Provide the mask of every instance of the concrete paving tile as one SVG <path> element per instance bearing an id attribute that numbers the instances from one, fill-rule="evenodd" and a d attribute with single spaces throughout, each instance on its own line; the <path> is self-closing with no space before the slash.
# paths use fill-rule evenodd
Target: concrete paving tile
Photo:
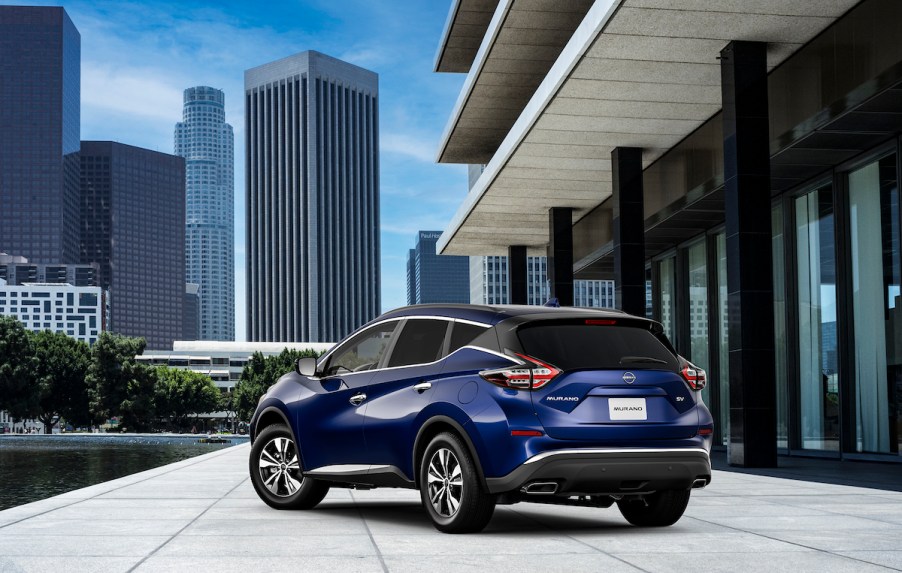
<path id="1" fill-rule="evenodd" d="M 542 505 L 536 504 L 523 503 L 511 506 L 511 510 L 525 518 L 528 522 L 537 524 L 547 529 L 571 533 L 578 532 L 600 532 L 619 529 L 630 530 L 637 529 L 624 519 L 615 505 L 609 508 L 592 508 Z M 687 533 L 716 532 L 724 530 L 721 526 L 697 520 L 685 515 L 680 521 L 667 529 L 671 531 L 683 531 Z"/>
<path id="2" fill-rule="evenodd" d="M 868 530 L 857 529 L 853 530 L 834 529 L 815 531 L 792 531 L 780 530 L 760 532 L 761 534 L 780 539 L 790 543 L 795 543 L 820 550 L 840 552 L 844 551 L 899 550 L 902 537 L 902 528 L 892 526 L 888 527 L 881 527 L 877 525 Z"/>
<path id="3" fill-rule="evenodd" d="M 667 528 L 643 529 L 634 528 L 623 530 L 613 530 L 595 534 L 578 533 L 570 534 L 576 539 L 607 553 L 652 553 L 675 554 L 703 552 L 725 554 L 790 551 L 812 551 L 812 550 L 749 533 L 731 531 L 724 529 L 717 533 L 707 532 L 688 533 Z"/>
<path id="4" fill-rule="evenodd" d="M 322 557 L 297 554 L 293 556 L 267 557 L 264 561 L 257 557 L 246 558 L 231 556 L 227 558 L 194 556 L 188 555 L 175 557 L 156 554 L 136 568 L 136 573 L 171 573 L 175 571 L 214 571 L 218 573 L 245 573 L 264 570 L 281 572 L 298 571 L 313 571 L 349 573 L 380 573 L 384 570 L 377 557 Z"/>
<path id="5" fill-rule="evenodd" d="M 636 573 L 642 571 L 613 557 L 597 553 L 581 554 L 566 553 L 562 554 L 544 554 L 539 562 L 534 555 L 467 555 L 462 553 L 457 555 L 429 556 L 385 556 L 384 561 L 390 573 L 421 573 L 425 571 L 440 571 L 444 573 L 470 573 L 483 570 L 496 571 L 536 571 L 540 570 L 544 573 L 597 573 L 601 571 L 608 573 Z"/>
<path id="6" fill-rule="evenodd" d="M 885 551 L 847 551 L 837 552 L 842 555 L 863 561 L 895 569 L 902 570 L 902 550 L 889 550 Z"/>
<path id="7" fill-rule="evenodd" d="M 0 521 L 13 521 L 40 514 L 73 504 L 76 500 L 66 499 L 60 499 L 58 495 L 51 498 L 7 509 L 0 512 Z"/>
<path id="8" fill-rule="evenodd" d="M 175 519 L 159 520 L 145 519 L 141 520 L 79 519 L 61 519 L 49 514 L 18 522 L 3 529 L 3 534 L 42 534 L 65 535 L 72 537 L 97 536 L 145 536 L 174 535 L 190 523 L 191 519 Z"/>
<path id="9" fill-rule="evenodd" d="M 293 557 L 297 559 L 301 556 L 373 556 L 377 554 L 367 534 L 323 535 L 300 532 L 295 534 L 250 536 L 206 537 L 180 535 L 174 538 L 157 552 L 157 555 L 173 557 L 220 557 L 224 560 L 233 556 L 252 557 L 267 560 L 271 557 Z"/>
<path id="10" fill-rule="evenodd" d="M 215 501 L 213 500 L 203 500 L 205 505 L 201 507 L 165 507 L 118 506 L 96 507 L 86 506 L 86 502 L 54 510 L 41 517 L 63 520 L 80 520 L 86 523 L 111 520 L 122 521 L 165 520 L 182 520 L 187 522 L 197 517 Z"/>
<path id="11" fill-rule="evenodd" d="M 773 503 L 762 500 L 755 503 L 737 504 L 726 504 L 714 506 L 706 506 L 695 504 L 693 499 L 688 506 L 685 514 L 702 519 L 743 516 L 743 517 L 786 516 L 792 517 L 799 516 L 828 516 L 832 514 L 828 511 L 801 506 L 792 506 Z"/>
<path id="12" fill-rule="evenodd" d="M 7 556 L 101 557 L 130 556 L 145 556 L 169 539 L 169 536 L 144 536 L 116 537 L 99 535 L 77 537 L 64 534 L 51 535 L 31 532 L 27 534 L 11 534 L 3 533 L 0 537 L 0 555 Z"/>
<path id="13" fill-rule="evenodd" d="M 875 521 L 868 519 L 842 515 L 834 515 L 830 516 L 773 516 L 763 517 L 759 516 L 747 517 L 742 516 L 730 517 L 713 517 L 705 520 L 712 523 L 746 531 L 812 531 L 847 530 L 871 530 L 875 528 Z"/>
<path id="14" fill-rule="evenodd" d="M 314 533 L 321 534 L 367 534 L 367 529 L 362 520 L 342 519 L 306 519 L 290 520 L 248 519 L 237 522 L 231 519 L 210 519 L 200 518 L 193 523 L 180 535 L 199 536 L 214 536 L 219 535 L 232 536 L 289 535 Z"/>
<path id="15" fill-rule="evenodd" d="M 828 496 L 795 495 L 775 497 L 770 501 L 774 503 L 819 509 L 835 509 L 840 508 L 840 511 L 844 511 L 846 506 L 873 505 L 883 505 L 892 502 L 883 495 L 871 494 L 866 495 L 860 494 L 837 494 Z M 902 504 L 902 498 L 896 502 Z"/>
<path id="16" fill-rule="evenodd" d="M 658 554 L 617 553 L 616 556 L 650 573 L 671 573 L 675 571 L 705 571 L 705 573 L 734 573 L 738 571 L 765 571 L 769 573 L 867 573 L 886 572 L 885 568 L 842 556 L 815 551 L 805 552 L 736 553 L 725 559 L 724 553 Z"/>
<path id="17" fill-rule="evenodd" d="M 564 536 L 546 531 L 538 531 L 525 536 L 523 532 L 485 533 L 478 535 L 412 535 L 408 534 L 390 535 L 373 533 L 373 538 L 383 556 L 418 555 L 470 555 L 535 555 L 593 553 L 592 548 Z"/>
<path id="18" fill-rule="evenodd" d="M 49 557 L 27 556 L 25 557 L 0 557 L 0 572 L 7 573 L 46 573 L 50 571 L 64 571 L 68 573 L 96 573 L 100 571 L 107 573 L 127 572 L 140 561 L 138 557 Z"/>

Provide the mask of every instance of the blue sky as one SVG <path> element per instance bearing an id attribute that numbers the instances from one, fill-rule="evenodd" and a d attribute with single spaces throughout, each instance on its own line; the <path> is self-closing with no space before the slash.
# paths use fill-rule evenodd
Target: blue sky
<path id="1" fill-rule="evenodd" d="M 243 74 L 246 69 L 305 50 L 314 49 L 378 72 L 380 79 L 382 310 L 406 304 L 406 253 L 414 244 L 416 230 L 444 229 L 467 192 L 466 169 L 462 166 L 435 165 L 434 158 L 439 140 L 463 81 L 463 75 L 432 73 L 433 60 L 451 0 L 311 0 L 260 2 L 234 1 L 156 2 L 100 1 L 45 2 L 30 0 L 29 5 L 63 5 L 82 35 L 82 140 L 111 140 L 172 153 L 174 124 L 181 119 L 183 89 L 196 85 L 209 85 L 225 91 L 227 120 L 236 128 L 236 259 L 237 339 L 245 338 L 244 229 L 244 177 Z M 0 4 L 23 4 L 0 0 Z"/>

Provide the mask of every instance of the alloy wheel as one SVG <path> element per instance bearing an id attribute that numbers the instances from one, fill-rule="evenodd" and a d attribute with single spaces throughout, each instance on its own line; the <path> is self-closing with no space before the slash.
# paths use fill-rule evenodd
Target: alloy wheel
<path id="1" fill-rule="evenodd" d="M 429 499 L 436 513 L 443 517 L 450 517 L 456 514 L 460 506 L 463 494 L 463 481 L 461 473 L 461 466 L 455 454 L 449 448 L 440 448 L 435 452 L 430 461 L 427 476 Z"/>
<path id="2" fill-rule="evenodd" d="M 295 494 L 300 488 L 304 479 L 300 470 L 300 466 L 294 442 L 290 439 L 283 437 L 274 437 L 262 448 L 258 462 L 258 468 L 264 486 L 274 495 L 281 497 L 288 497 Z"/>

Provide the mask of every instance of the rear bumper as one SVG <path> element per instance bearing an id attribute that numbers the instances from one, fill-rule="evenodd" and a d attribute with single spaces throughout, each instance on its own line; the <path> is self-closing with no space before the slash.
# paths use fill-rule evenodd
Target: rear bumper
<path id="1" fill-rule="evenodd" d="M 493 493 L 516 491 L 534 482 L 553 482 L 557 484 L 556 495 L 586 495 L 643 493 L 668 489 L 689 489 L 696 480 L 705 480 L 706 485 L 711 479 L 711 467 L 708 451 L 699 448 L 659 449 L 567 449 L 544 452 L 532 457 L 505 476 L 486 479 L 489 491 Z"/>

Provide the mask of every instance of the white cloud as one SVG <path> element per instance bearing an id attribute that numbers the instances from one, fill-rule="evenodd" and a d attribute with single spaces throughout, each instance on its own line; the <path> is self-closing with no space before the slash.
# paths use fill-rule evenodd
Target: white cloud
<path id="1" fill-rule="evenodd" d="M 380 137 L 380 149 L 382 153 L 397 154 L 413 158 L 420 161 L 432 164 L 435 160 L 435 156 L 437 145 L 436 141 L 428 140 L 410 135 L 396 132 L 392 133 L 387 133 L 383 132 Z"/>

